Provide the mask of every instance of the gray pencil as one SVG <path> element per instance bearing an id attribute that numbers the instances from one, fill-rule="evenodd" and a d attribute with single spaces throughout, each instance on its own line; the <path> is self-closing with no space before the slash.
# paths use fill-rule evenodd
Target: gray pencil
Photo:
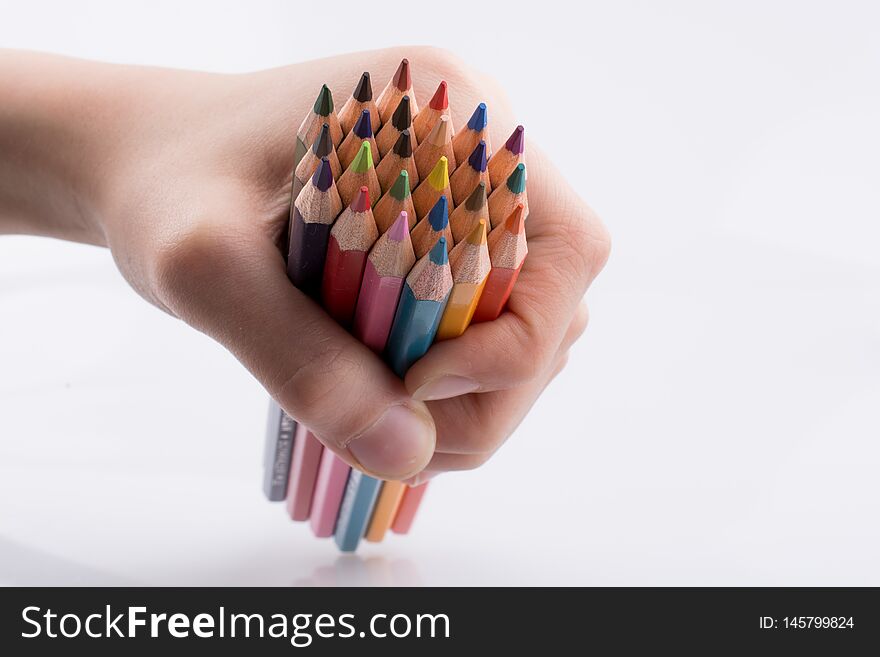
<path id="1" fill-rule="evenodd" d="M 269 501 L 282 501 L 286 498 L 293 443 L 297 423 L 281 409 L 274 399 L 270 399 L 265 446 L 263 490 Z"/>

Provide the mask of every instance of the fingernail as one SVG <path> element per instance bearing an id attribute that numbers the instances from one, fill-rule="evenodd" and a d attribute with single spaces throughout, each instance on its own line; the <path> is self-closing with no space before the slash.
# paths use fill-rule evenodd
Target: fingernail
<path id="1" fill-rule="evenodd" d="M 456 375 L 444 375 L 431 380 L 423 384 L 413 393 L 413 398 L 420 401 L 427 401 L 443 399 L 460 396 L 475 391 L 479 389 L 479 384 L 471 379 Z"/>
<path id="2" fill-rule="evenodd" d="M 348 451 L 367 472 L 380 478 L 401 479 L 411 476 L 425 466 L 433 453 L 435 438 L 435 428 L 432 420 L 428 414 L 419 412 L 404 404 L 400 404 L 388 408 L 378 421 L 348 444 Z"/>

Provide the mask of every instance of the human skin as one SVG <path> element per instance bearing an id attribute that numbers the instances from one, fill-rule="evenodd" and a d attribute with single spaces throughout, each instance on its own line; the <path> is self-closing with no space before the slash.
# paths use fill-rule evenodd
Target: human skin
<path id="1" fill-rule="evenodd" d="M 463 125 L 478 102 L 488 103 L 492 143 L 501 145 L 517 121 L 504 94 L 495 83 L 445 51 L 420 46 L 351 54 L 247 74 L 229 75 L 97 63 L 21 51 L 0 51 L 0 232 L 40 235 L 109 247 L 123 276 L 143 298 L 217 340 L 240 360 L 289 414 L 307 425 L 319 440 L 350 464 L 376 476 L 419 483 L 442 471 L 471 469 L 485 462 L 513 431 L 551 379 L 563 368 L 570 347 L 587 326 L 583 295 L 608 258 L 610 243 L 606 228 L 533 142 L 526 143 L 530 215 L 527 222 L 529 253 L 505 313 L 495 321 L 471 326 L 463 336 L 434 345 L 401 382 L 374 353 L 350 336 L 287 279 L 280 245 L 288 217 L 295 132 L 323 82 L 334 90 L 338 108 L 360 71 L 369 67 L 378 93 L 404 55 L 411 60 L 419 102 L 427 101 L 439 79 L 448 80 L 454 125 Z"/>

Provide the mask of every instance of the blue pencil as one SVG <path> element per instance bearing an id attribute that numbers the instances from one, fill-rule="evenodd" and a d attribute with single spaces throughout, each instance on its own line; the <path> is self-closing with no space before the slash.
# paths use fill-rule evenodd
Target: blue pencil
<path id="1" fill-rule="evenodd" d="M 413 363 L 425 354 L 433 341 L 453 284 L 447 251 L 446 238 L 442 236 L 433 247 L 415 265 L 407 277 L 396 312 L 386 349 L 386 360 L 394 372 L 402 377 Z"/>
<path id="2" fill-rule="evenodd" d="M 353 469 L 351 469 L 337 519 L 334 537 L 338 548 L 344 552 L 351 552 L 355 551 L 368 526 L 379 490 L 381 481 Z"/>

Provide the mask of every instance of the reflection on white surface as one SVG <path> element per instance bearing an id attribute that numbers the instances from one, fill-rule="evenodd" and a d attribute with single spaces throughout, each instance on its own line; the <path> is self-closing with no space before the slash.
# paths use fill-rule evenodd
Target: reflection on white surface
<path id="1" fill-rule="evenodd" d="M 880 585 L 880 483 L 880 259 L 880 204 L 875 187 L 880 177 L 880 91 L 873 81 L 880 61 L 876 9 L 866 4 L 824 10 L 799 3 L 741 2 L 724 9 L 699 3 L 581 3 L 581 14 L 561 23 L 546 2 L 517 15 L 486 5 L 495 34 L 529 25 L 529 37 L 517 43 L 519 66 L 510 67 L 510 50 L 484 48 L 485 23 L 455 30 L 444 43 L 503 80 L 530 135 L 542 143 L 609 224 L 616 241 L 610 264 L 590 293 L 592 325 L 561 375 L 501 452 L 480 472 L 441 477 L 433 484 L 412 534 L 363 547 L 359 557 L 339 557 L 331 541 L 318 541 L 259 495 L 265 394 L 233 358 L 204 337 L 146 305 L 125 286 L 106 251 L 31 238 L 0 238 L 0 578 L 11 583 L 266 584 L 709 584 Z M 281 3 L 211 3 L 212 29 L 193 31 L 206 9 L 194 3 L 150 3 L 149 8 L 86 2 L 57 5 L 51 25 L 40 2 L 3 13 L 0 42 L 125 61 L 243 70 L 396 40 L 343 24 L 331 47 L 319 32 L 285 40 L 288 26 L 310 9 Z M 578 131 L 551 122 L 531 80 L 561 91 L 577 113 Z M 408 39 L 436 43 L 435 25 L 416 4 Z M 460 17 L 463 6 L 453 2 L 447 16 Z"/>

